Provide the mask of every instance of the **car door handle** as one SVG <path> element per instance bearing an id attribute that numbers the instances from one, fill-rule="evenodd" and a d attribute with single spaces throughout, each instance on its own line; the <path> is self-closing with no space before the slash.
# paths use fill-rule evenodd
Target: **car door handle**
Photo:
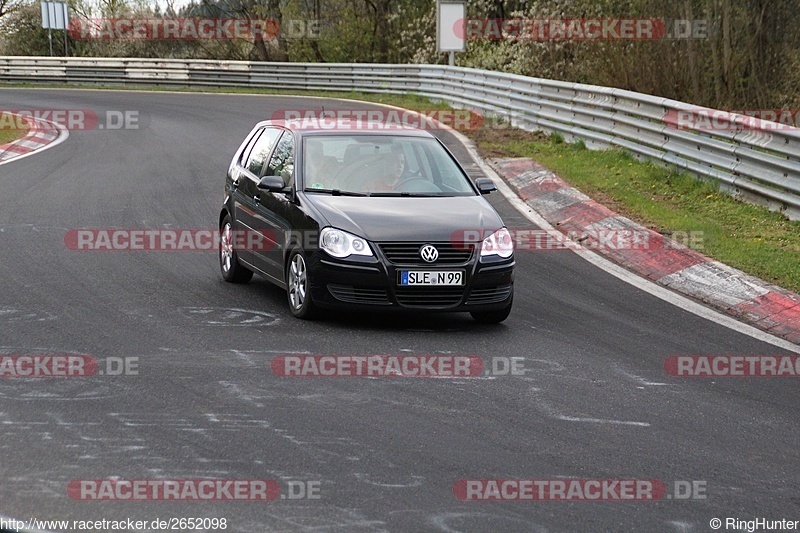
<path id="1" fill-rule="evenodd" d="M 261 199 L 260 195 L 254 195 L 254 197 L 253 197 L 256 204 L 259 204 L 261 200 Z"/>

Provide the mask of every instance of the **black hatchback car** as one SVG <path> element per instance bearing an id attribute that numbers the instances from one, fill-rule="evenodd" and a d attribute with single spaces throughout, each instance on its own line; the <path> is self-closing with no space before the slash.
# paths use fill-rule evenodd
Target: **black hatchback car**
<path id="1" fill-rule="evenodd" d="M 319 308 L 468 312 L 479 322 L 496 323 L 506 319 L 512 307 L 514 259 L 512 239 L 498 214 L 482 196 L 496 189 L 491 180 L 482 177 L 473 182 L 442 143 L 427 131 L 408 128 L 355 127 L 340 121 L 332 129 L 267 120 L 256 125 L 234 155 L 227 174 L 224 205 L 219 216 L 221 273 L 226 282 L 248 282 L 255 271 L 287 291 L 290 310 L 296 318 L 311 318 Z"/>

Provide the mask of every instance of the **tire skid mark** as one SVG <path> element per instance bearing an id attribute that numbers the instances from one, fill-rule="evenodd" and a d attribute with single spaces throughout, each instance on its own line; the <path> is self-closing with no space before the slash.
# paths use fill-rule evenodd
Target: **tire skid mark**
<path id="1" fill-rule="evenodd" d="M 261 327 L 274 326 L 280 322 L 280 318 L 275 314 L 262 311 L 233 308 L 211 307 L 181 307 L 179 309 L 184 316 L 195 321 L 200 325 L 204 326 L 227 327 Z"/>
<path id="2" fill-rule="evenodd" d="M 582 417 L 566 415 L 561 413 L 543 400 L 538 399 L 536 403 L 541 412 L 550 417 L 559 420 L 569 422 L 586 423 L 610 425 L 620 425 L 640 427 L 649 427 L 652 425 L 647 422 L 634 421 L 588 417 Z"/>
<path id="3" fill-rule="evenodd" d="M 619 365 L 612 365 L 615 372 L 641 385 L 646 386 L 667 386 L 672 385 L 669 383 L 655 381 L 652 381 L 649 379 L 635 374 L 624 369 Z"/>
<path id="4" fill-rule="evenodd" d="M 385 479 L 385 475 L 375 476 L 365 473 L 354 473 L 353 476 L 360 482 L 373 486 L 384 488 L 407 488 L 423 486 L 427 479 L 423 476 L 402 474 L 396 477 L 404 479 L 395 479 L 389 480 Z"/>
<path id="5" fill-rule="evenodd" d="M 47 311 L 35 310 L 27 310 L 16 308 L 7 308 L 0 308 L 0 322 L 40 322 L 56 320 L 57 316 Z"/>
<path id="6" fill-rule="evenodd" d="M 428 519 L 435 530 L 447 533 L 461 533 L 466 530 L 473 531 L 499 531 L 503 528 L 513 528 L 509 530 L 527 531 L 533 533 L 543 533 L 551 531 L 543 525 L 533 522 L 528 518 L 509 516 L 498 511 L 497 513 L 477 512 L 439 512 L 431 514 Z M 459 525 L 453 524 L 460 521 Z"/>

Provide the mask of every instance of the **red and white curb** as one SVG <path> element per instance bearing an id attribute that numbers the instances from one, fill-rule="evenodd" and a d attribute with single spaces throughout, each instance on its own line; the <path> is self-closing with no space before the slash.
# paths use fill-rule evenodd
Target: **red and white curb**
<path id="1" fill-rule="evenodd" d="M 0 165 L 8 163 L 28 156 L 61 143 L 69 136 L 67 129 L 55 123 L 34 117 L 22 117 L 31 126 L 28 134 L 24 137 L 6 144 L 0 145 Z"/>
<path id="2" fill-rule="evenodd" d="M 795 343 L 800 343 L 800 296 L 716 261 L 672 241 L 671 245 L 642 249 L 618 249 L 601 247 L 595 250 L 613 261 L 642 276 L 685 295 L 695 298 L 772 334 Z M 490 164 L 516 192 L 522 200 L 562 233 L 594 231 L 601 229 L 626 230 L 650 233 L 650 242 L 660 242 L 667 238 L 632 221 L 597 203 L 530 158 L 487 160 Z"/>

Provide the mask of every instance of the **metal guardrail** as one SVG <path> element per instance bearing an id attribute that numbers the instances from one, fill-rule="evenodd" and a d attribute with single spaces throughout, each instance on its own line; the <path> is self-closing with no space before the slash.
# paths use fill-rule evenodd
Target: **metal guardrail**
<path id="1" fill-rule="evenodd" d="M 468 68 L 431 65 L 269 63 L 201 60 L 21 57 L 0 57 L 0 82 L 77 83 L 132 85 L 240 87 L 392 93 L 413 93 L 444 101 L 457 108 L 466 108 L 508 121 L 523 129 L 561 132 L 568 140 L 583 139 L 589 147 L 618 147 L 627 149 L 637 156 L 677 167 L 704 178 L 719 182 L 722 189 L 733 195 L 780 211 L 793 220 L 800 220 L 800 129 L 707 109 L 676 101 L 618 89 L 541 79 Z M 715 123 L 708 127 L 693 119 L 714 116 Z M 679 117 L 689 117 L 684 124 Z"/>

